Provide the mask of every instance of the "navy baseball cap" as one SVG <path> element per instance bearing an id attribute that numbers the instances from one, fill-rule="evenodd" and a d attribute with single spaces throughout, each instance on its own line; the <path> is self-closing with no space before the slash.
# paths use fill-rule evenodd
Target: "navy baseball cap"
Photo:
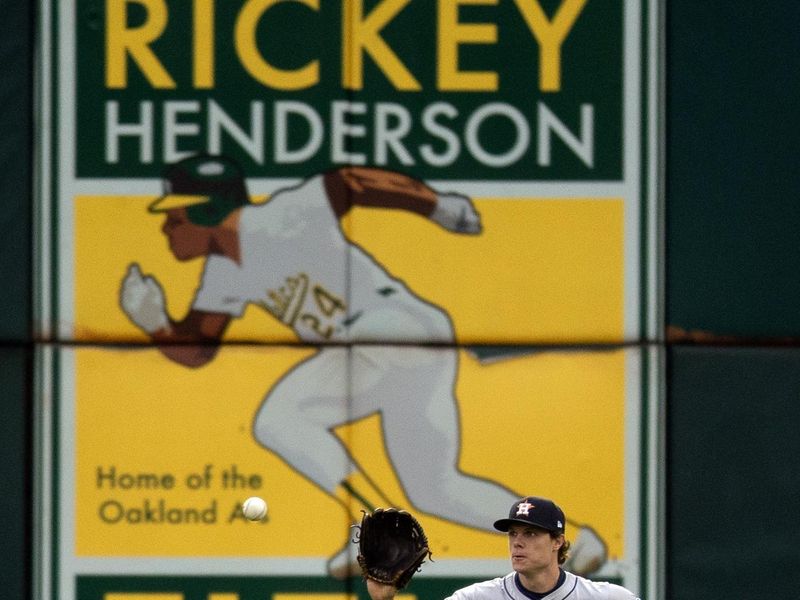
<path id="1" fill-rule="evenodd" d="M 552 501 L 544 498 L 528 496 L 515 502 L 510 509 L 508 518 L 498 520 L 493 524 L 496 530 L 507 532 L 513 523 L 517 523 L 539 527 L 551 532 L 563 534 L 565 530 L 565 516 L 561 508 Z"/>

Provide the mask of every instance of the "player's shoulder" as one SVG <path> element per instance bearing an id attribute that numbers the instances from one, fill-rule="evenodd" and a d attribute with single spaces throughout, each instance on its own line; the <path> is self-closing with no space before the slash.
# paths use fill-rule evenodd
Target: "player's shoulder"
<path id="1" fill-rule="evenodd" d="M 272 197 L 273 199 L 282 198 L 293 198 L 304 197 L 308 198 L 321 196 L 326 197 L 327 195 L 324 187 L 323 174 L 315 174 L 290 185 L 285 186 L 275 191 Z"/>
<path id="2" fill-rule="evenodd" d="M 241 227 L 244 233 L 266 229 L 272 232 L 287 231 L 287 228 L 295 227 L 309 219 L 313 214 L 326 211 L 330 212 L 323 184 L 321 174 L 303 180 L 293 185 L 281 188 L 273 192 L 265 202 L 250 205 L 242 208 Z"/>
<path id="3" fill-rule="evenodd" d="M 636 595 L 631 592 L 627 589 L 617 584 L 605 581 L 594 581 L 571 573 L 567 573 L 567 579 L 565 580 L 564 587 L 577 590 L 576 600 L 639 600 Z"/>
<path id="4" fill-rule="evenodd" d="M 498 577 L 493 579 L 477 582 L 457 590 L 446 600 L 473 600 L 477 599 L 484 600 L 502 599 L 507 600 L 508 596 L 504 591 L 507 587 L 507 579 L 513 578 L 513 573 L 502 577 Z"/>

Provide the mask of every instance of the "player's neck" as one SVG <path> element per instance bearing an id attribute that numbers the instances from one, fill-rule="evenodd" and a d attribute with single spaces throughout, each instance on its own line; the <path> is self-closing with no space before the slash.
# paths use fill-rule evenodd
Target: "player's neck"
<path id="1" fill-rule="evenodd" d="M 241 257 L 239 232 L 239 224 L 240 210 L 235 210 L 221 223 L 216 227 L 211 242 L 210 253 L 226 256 L 238 264 Z"/>
<path id="2" fill-rule="evenodd" d="M 519 582 L 528 590 L 540 594 L 553 590 L 558 582 L 561 572 L 558 565 L 551 565 L 544 569 L 526 573 L 518 572 Z"/>

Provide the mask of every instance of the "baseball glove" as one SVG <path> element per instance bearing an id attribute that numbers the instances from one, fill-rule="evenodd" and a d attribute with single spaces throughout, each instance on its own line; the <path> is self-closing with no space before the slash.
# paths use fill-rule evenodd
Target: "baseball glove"
<path id="1" fill-rule="evenodd" d="M 358 540 L 359 550 L 357 558 L 364 578 L 391 585 L 401 589 L 406 586 L 425 560 L 431 556 L 427 538 L 421 525 L 409 512 L 393 508 L 385 509 L 379 508 L 370 513 L 363 513 Z"/>

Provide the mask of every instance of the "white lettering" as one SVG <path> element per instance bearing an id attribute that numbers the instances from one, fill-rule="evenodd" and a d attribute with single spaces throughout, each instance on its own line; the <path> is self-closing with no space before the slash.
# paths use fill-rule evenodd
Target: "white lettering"
<path id="1" fill-rule="evenodd" d="M 274 137 L 274 154 L 275 162 L 281 164 L 298 163 L 312 158 L 322 145 L 324 136 L 324 127 L 321 117 L 311 106 L 295 101 L 277 101 L 274 110 L 275 114 Z M 310 134 L 305 144 L 296 150 L 288 149 L 289 125 L 289 115 L 294 115 L 304 118 L 310 129 Z"/>
<path id="2" fill-rule="evenodd" d="M 467 147 L 473 156 L 482 163 L 494 167 L 503 167 L 513 164 L 527 151 L 530 141 L 530 131 L 527 121 L 520 111 L 512 106 L 504 103 L 488 103 L 477 110 L 470 116 L 465 129 L 465 139 Z M 481 125 L 488 119 L 495 116 L 505 116 L 512 122 L 517 133 L 515 144 L 506 152 L 502 154 L 492 154 L 485 150 L 481 144 L 478 133 Z"/>
<path id="3" fill-rule="evenodd" d="M 451 130 L 438 122 L 437 117 L 441 115 L 453 119 L 459 115 L 457 109 L 449 103 L 437 102 L 426 107 L 422 115 L 422 122 L 424 130 L 445 143 L 445 150 L 437 154 L 431 144 L 421 144 L 420 153 L 427 163 L 434 166 L 443 167 L 452 164 L 458 157 L 461 151 L 461 143 L 459 137 Z"/>
<path id="4" fill-rule="evenodd" d="M 223 132 L 231 136 L 253 159 L 257 164 L 264 164 L 264 107 L 263 102 L 251 101 L 250 106 L 250 130 L 249 135 L 213 100 L 209 100 L 208 107 L 208 127 L 209 151 L 213 154 L 219 154 L 223 152 L 222 145 L 222 136 Z"/>
<path id="5" fill-rule="evenodd" d="M 119 101 L 108 101 L 106 105 L 106 133 L 105 137 L 106 157 L 106 163 L 115 164 L 119 162 L 119 138 L 124 136 L 140 138 L 139 158 L 142 163 L 151 163 L 153 159 L 153 132 L 154 128 L 153 105 L 152 101 L 145 101 L 140 103 L 139 123 L 119 123 Z"/>
<path id="6" fill-rule="evenodd" d="M 551 133 L 555 133 L 589 168 L 593 168 L 594 140 L 593 115 L 594 115 L 593 106 L 589 104 L 581 104 L 581 113 L 580 138 L 576 137 L 556 116 L 543 102 L 539 102 L 537 106 L 538 115 L 537 164 L 541 166 L 551 166 Z"/>
<path id="7" fill-rule="evenodd" d="M 124 109 L 118 100 L 105 103 L 106 164 L 117 164 L 135 152 L 142 164 L 153 162 L 154 148 L 161 146 L 163 162 L 171 163 L 201 149 L 219 155 L 243 150 L 256 164 L 290 165 L 316 160 L 331 164 L 415 166 L 421 164 L 444 168 L 466 159 L 490 168 L 504 168 L 515 164 L 545 169 L 553 166 L 555 138 L 588 169 L 594 169 L 594 105 L 580 105 L 580 126 L 572 129 L 542 101 L 528 113 L 509 103 L 495 102 L 481 104 L 464 114 L 451 103 L 436 102 L 417 108 L 394 102 L 367 102 L 332 101 L 329 105 L 329 118 L 325 119 L 320 108 L 299 101 L 283 100 L 269 104 L 259 100 L 250 101 L 249 116 L 236 118 L 217 101 L 210 99 L 204 102 L 197 100 L 169 100 L 155 110 L 153 101 L 141 101 Z M 121 112 L 137 115 L 133 121 L 122 122 Z M 499 124 L 509 133 L 501 138 L 497 134 Z M 265 142 L 269 134 L 272 142 L 271 157 Z M 567 168 L 576 169 L 576 160 Z"/>
<path id="8" fill-rule="evenodd" d="M 197 115 L 201 109 L 199 101 L 169 101 L 163 106 L 164 114 L 164 142 L 163 153 L 164 161 L 168 163 L 175 162 L 192 154 L 192 150 L 182 151 L 178 150 L 178 137 L 197 137 L 200 133 L 200 127 L 197 122 L 183 123 L 178 120 L 180 114 L 190 114 Z"/>
<path id="9" fill-rule="evenodd" d="M 406 106 L 395 103 L 378 103 L 375 108 L 375 132 L 374 136 L 375 146 L 375 164 L 384 166 L 388 161 L 389 148 L 404 166 L 414 165 L 415 161 L 401 141 L 412 129 L 412 119 Z M 389 121 L 392 117 L 396 121 L 396 126 L 390 128 Z"/>
<path id="10" fill-rule="evenodd" d="M 331 158 L 334 163 L 363 165 L 367 163 L 367 157 L 362 153 L 351 152 L 347 151 L 347 138 L 365 137 L 368 129 L 362 124 L 351 124 L 345 121 L 345 113 L 364 115 L 367 111 L 366 104 L 343 101 L 334 101 L 332 105 L 331 118 Z"/>

